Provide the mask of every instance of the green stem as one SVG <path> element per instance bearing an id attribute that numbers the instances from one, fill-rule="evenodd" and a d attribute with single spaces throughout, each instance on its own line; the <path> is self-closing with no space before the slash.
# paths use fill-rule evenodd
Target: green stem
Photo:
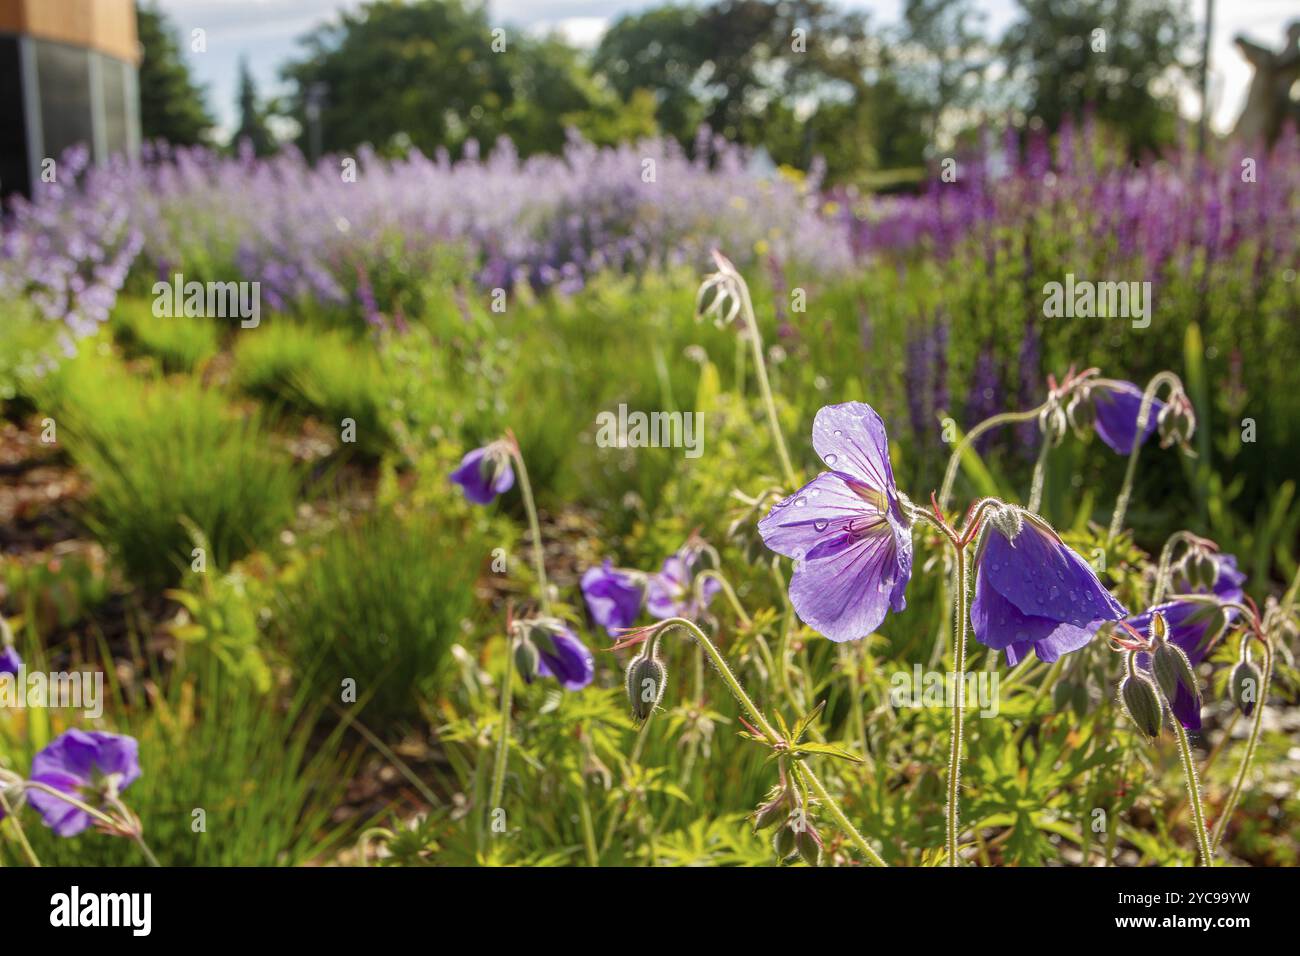
<path id="1" fill-rule="evenodd" d="M 586 793 L 586 784 L 585 779 L 582 783 L 582 790 L 579 795 L 579 808 L 587 857 L 589 867 L 599 867 L 599 855 L 597 851 L 595 834 L 591 811 Z"/>
<path id="2" fill-rule="evenodd" d="M 1043 404 L 1027 411 L 1000 413 L 982 421 L 965 434 L 955 447 L 949 459 L 938 498 L 940 509 L 946 509 L 962 456 L 981 435 L 993 428 L 1006 424 L 1014 424 L 1035 420 L 1047 405 Z"/>
<path id="3" fill-rule="evenodd" d="M 1139 454 L 1146 437 L 1146 429 L 1148 425 L 1155 396 L 1161 385 L 1168 384 L 1172 387 L 1181 387 L 1181 383 L 1177 376 L 1168 371 L 1162 371 L 1152 378 L 1144 391 L 1136 424 L 1135 436 L 1129 457 L 1125 475 L 1108 530 L 1106 544 L 1112 542 L 1121 531 L 1133 488 Z"/>
<path id="4" fill-rule="evenodd" d="M 508 641 L 500 704 L 499 734 L 493 771 L 493 777 L 487 809 L 489 813 L 500 807 L 503 795 L 508 758 L 514 667 L 514 649 Z"/>
<path id="5" fill-rule="evenodd" d="M 835 822 L 855 846 L 876 866 L 883 867 L 888 866 L 847 817 L 839 805 L 830 795 L 823 784 L 804 760 L 799 765 L 799 771 Z"/>
<path id="6" fill-rule="evenodd" d="M 769 424 L 781 463 L 785 479 L 791 491 L 799 487 L 799 482 L 796 476 L 782 433 L 776 408 L 767 373 L 761 337 L 747 284 L 737 271 L 735 278 L 739 287 L 744 315 L 749 334 L 755 363 L 757 379 L 766 409 Z"/>
<path id="7" fill-rule="evenodd" d="M 1052 444 L 1049 436 L 1045 434 L 1041 436 L 1042 440 L 1038 457 L 1034 468 L 1028 505 L 1028 510 L 1034 513 L 1039 513 L 1044 485 L 1046 463 Z"/>
<path id="8" fill-rule="evenodd" d="M 709 569 L 702 572 L 698 577 L 703 580 L 712 580 L 718 583 L 743 628 L 747 630 L 753 625 L 751 619 L 739 601 L 735 591 L 726 577 L 716 570 Z"/>
<path id="9" fill-rule="evenodd" d="M 782 739 L 745 691 L 731 670 L 726 660 L 713 643 L 696 624 L 684 618 L 672 618 L 662 622 L 654 638 L 656 639 L 676 627 L 686 630 L 708 656 L 733 695 L 752 720 L 754 725 L 770 744 L 784 746 L 787 742 Z M 824 788 L 816 776 L 804 761 L 801 770 L 829 813 L 850 840 L 876 865 L 884 865 L 883 861 L 848 820 L 837 803 Z"/>
<path id="10" fill-rule="evenodd" d="M 1212 866 L 1212 852 L 1206 829 L 1204 813 L 1196 770 L 1187 735 L 1180 720 L 1174 717 L 1172 721 L 1178 743 L 1193 816 L 1193 820 L 1202 866 Z"/>
<path id="11" fill-rule="evenodd" d="M 1261 732 L 1264 708 L 1267 697 L 1273 666 L 1273 652 L 1269 640 L 1263 642 L 1265 660 L 1260 692 L 1256 701 L 1254 717 L 1244 753 L 1233 787 L 1216 823 L 1210 843 L 1211 851 L 1217 850 L 1222 841 L 1229 821 L 1236 807 L 1252 762 Z"/>
<path id="12" fill-rule="evenodd" d="M 956 577 L 954 651 L 954 666 L 956 682 L 951 723 L 951 738 L 947 785 L 948 808 L 946 841 L 948 866 L 958 866 L 959 808 L 959 787 L 964 715 L 965 686 L 964 681 L 967 626 L 967 563 L 964 547 L 956 546 L 955 551 Z"/>
<path id="13" fill-rule="evenodd" d="M 540 607 L 543 614 L 549 613 L 549 590 L 544 560 L 544 553 L 537 511 L 526 466 L 516 441 L 511 437 L 511 454 L 518 469 L 521 493 L 528 520 L 532 542 L 533 558 L 538 584 Z"/>
<path id="14" fill-rule="evenodd" d="M 21 847 L 30 864 L 35 868 L 40 868 L 42 864 L 29 843 L 24 830 L 18 817 L 9 803 L 2 790 L 0 790 L 0 810 L 4 811 L 2 815 L 11 821 Z"/>

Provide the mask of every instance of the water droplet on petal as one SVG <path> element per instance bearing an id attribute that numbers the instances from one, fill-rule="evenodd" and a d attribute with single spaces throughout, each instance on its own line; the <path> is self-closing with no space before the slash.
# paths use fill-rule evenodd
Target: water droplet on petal
<path id="1" fill-rule="evenodd" d="M 826 519 L 816 519 L 813 523 L 815 530 L 819 532 L 824 532 L 827 528 L 830 522 Z"/>
<path id="2" fill-rule="evenodd" d="M 833 454 L 829 454 L 824 457 L 824 460 L 828 467 L 833 467 L 836 463 L 837 459 L 837 455 Z"/>
<path id="3" fill-rule="evenodd" d="M 795 500 L 795 507 L 802 507 L 806 506 L 807 502 L 807 496 L 801 496 Z"/>

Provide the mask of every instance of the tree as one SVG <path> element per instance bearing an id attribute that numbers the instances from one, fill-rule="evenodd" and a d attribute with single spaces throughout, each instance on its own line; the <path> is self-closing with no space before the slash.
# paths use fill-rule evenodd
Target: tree
<path id="1" fill-rule="evenodd" d="M 193 80 L 187 65 L 182 57 L 170 23 L 162 13 L 151 5 L 137 5 L 138 35 L 143 54 L 139 69 L 140 113 L 142 135 L 145 140 L 162 139 L 177 145 L 190 145 L 206 143 L 214 122 L 205 105 L 203 91 Z"/>
<path id="2" fill-rule="evenodd" d="M 948 111 L 970 106 L 980 99 L 980 79 L 991 55 L 980 27 L 983 16 L 973 9 L 969 0 L 904 0 L 902 37 L 908 53 L 908 66 L 899 71 L 906 86 L 915 98 L 924 104 L 929 115 L 928 134 L 932 148 L 938 148 L 944 114 Z"/>
<path id="3" fill-rule="evenodd" d="M 471 139 L 490 147 L 500 136 L 509 136 L 522 156 L 563 147 L 566 119 L 593 122 L 611 110 L 610 94 L 591 78 L 579 54 L 556 36 L 535 38 L 517 30 L 491 26 L 485 7 L 458 0 L 377 0 L 304 38 L 305 56 L 285 68 L 284 76 L 296 86 L 291 113 L 305 126 L 308 91 L 323 90 L 320 124 L 322 149 L 338 151 L 369 143 L 382 152 L 400 152 L 412 145 L 429 154 L 442 146 L 457 152 Z"/>
<path id="4" fill-rule="evenodd" d="M 1024 89 L 1017 104 L 1055 130 L 1064 118 L 1092 109 L 1099 119 L 1121 132 L 1135 151 L 1156 148 L 1173 140 L 1177 116 L 1176 81 L 1186 77 L 1195 63 L 1194 53 L 1187 48 L 1192 33 L 1184 0 L 1017 0 L 1021 16 L 1009 26 L 1002 40 L 1010 89 Z"/>
<path id="5" fill-rule="evenodd" d="M 277 144 L 266 124 L 266 113 L 260 103 L 256 89 L 256 85 L 245 58 L 241 57 L 240 65 L 239 88 L 237 102 L 240 114 L 239 126 L 231 138 L 230 144 L 231 148 L 237 148 L 242 141 L 247 140 L 256 156 L 265 156 L 275 151 Z"/>

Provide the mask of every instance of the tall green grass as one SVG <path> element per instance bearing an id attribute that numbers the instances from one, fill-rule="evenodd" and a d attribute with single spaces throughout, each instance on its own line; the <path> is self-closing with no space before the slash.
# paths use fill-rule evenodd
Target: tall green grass
<path id="1" fill-rule="evenodd" d="M 171 381 L 137 379 L 109 357 L 84 356 L 61 369 L 42 389 L 41 407 L 57 424 L 58 440 L 94 488 L 86 509 L 86 522 L 134 580 L 151 587 L 176 581 L 182 568 L 192 563 L 192 544 L 181 519 L 189 519 L 205 533 L 214 552 L 206 557 L 221 566 L 266 543 L 291 517 L 300 482 L 299 470 L 279 452 L 259 410 L 234 408 L 223 396 L 191 379 Z"/>
<path id="2" fill-rule="evenodd" d="M 351 524 L 335 528 L 306 552 L 296 580 L 286 582 L 278 627 L 293 663 L 294 672 L 319 697 L 339 702 L 345 680 L 353 679 L 363 722 L 378 727 L 415 718 L 437 692 L 449 646 L 476 605 L 473 584 L 489 555 L 490 543 L 470 532 L 427 515 L 404 516 L 386 507 Z"/>
<path id="3" fill-rule="evenodd" d="M 143 820 L 145 840 L 164 866 L 292 866 L 328 858 L 345 834 L 330 818 L 342 798 L 354 761 L 339 751 L 337 737 L 316 738 L 317 712 L 301 693 L 284 703 L 260 694 L 230 672 L 211 654 L 200 649 L 173 671 L 154 677 L 162 689 L 147 706 L 126 706 L 121 692 L 106 679 L 107 724 L 97 723 L 85 729 L 108 729 L 137 737 L 142 775 L 123 794 L 124 801 Z M 142 854 L 128 841 L 88 831 L 73 839 L 54 837 L 33 810 L 21 811 L 24 830 L 45 866 L 144 865 Z M 25 775 L 36 752 L 81 717 L 61 711 L 30 710 L 0 719 L 0 763 Z M 0 860 L 8 866 L 24 862 L 16 842 L 0 840 Z"/>

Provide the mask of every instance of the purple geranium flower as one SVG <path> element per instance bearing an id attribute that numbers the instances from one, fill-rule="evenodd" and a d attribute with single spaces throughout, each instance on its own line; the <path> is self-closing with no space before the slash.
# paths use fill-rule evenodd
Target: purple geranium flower
<path id="1" fill-rule="evenodd" d="M 17 676 L 23 665 L 23 661 L 12 645 L 0 645 L 0 675 L 5 674 L 9 674 Z"/>
<path id="2" fill-rule="evenodd" d="M 450 476 L 452 481 L 462 487 L 467 500 L 475 504 L 488 504 L 497 496 L 509 490 L 514 484 L 514 474 L 510 463 L 509 450 L 503 442 L 494 442 L 488 445 L 471 451 L 463 457 L 459 466 Z"/>
<path id="3" fill-rule="evenodd" d="M 96 731 L 89 732 L 73 729 L 62 734 L 37 754 L 33 761 L 31 780 L 67 793 L 92 806 L 100 805 L 108 797 L 115 797 L 141 775 L 138 759 L 138 743 L 133 737 Z M 92 819 L 88 813 L 51 794 L 32 788 L 26 797 L 57 836 L 74 837 L 90 826 Z"/>
<path id="4" fill-rule="evenodd" d="M 1050 662 L 1087 644 L 1104 622 L 1122 620 L 1128 613 L 1100 582 L 1090 566 L 1071 549 L 1042 521 L 1018 508 L 1003 506 L 989 518 L 983 540 L 975 559 L 976 581 L 970 619 L 978 642 L 1006 653 L 1007 663 L 1013 667 L 1032 649 L 1041 660 Z"/>
<path id="5" fill-rule="evenodd" d="M 1178 600 L 1163 603 L 1128 619 L 1128 623 L 1141 634 L 1150 634 L 1153 612 L 1163 613 L 1167 627 L 1167 639 L 1183 651 L 1194 668 L 1204 661 L 1219 627 L 1210 628 L 1219 621 L 1230 622 L 1238 615 L 1235 609 L 1223 609 L 1200 602 Z M 1209 556 L 1214 563 L 1217 572 L 1210 592 L 1198 587 L 1197 592 L 1212 593 L 1224 601 L 1242 601 L 1244 594 L 1242 587 L 1246 576 L 1238 569 L 1235 556 L 1227 554 Z M 1188 731 L 1199 731 L 1202 726 L 1199 702 L 1180 685 L 1171 704 L 1173 713 Z M 1149 654 L 1139 654 L 1138 666 L 1150 670 Z"/>
<path id="6" fill-rule="evenodd" d="M 602 565 L 590 568 L 582 575 L 580 587 L 592 618 L 612 635 L 617 631 L 629 627 L 639 615 L 644 595 L 644 587 L 632 574 L 615 568 L 610 560 L 606 559 Z"/>
<path id="7" fill-rule="evenodd" d="M 532 637 L 538 652 L 538 675 L 556 678 L 565 690 L 574 691 L 581 690 L 590 684 L 594 676 L 594 659 L 591 653 L 568 627 L 558 620 L 549 626 L 535 629 Z"/>
<path id="8" fill-rule="evenodd" d="M 823 472 L 790 497 L 778 502 L 757 526 L 767 548 L 796 560 L 789 594 L 800 619 L 835 642 L 860 639 L 878 627 L 890 609 L 901 612 L 906 606 L 904 592 L 911 573 L 912 549 L 910 526 L 902 510 L 889 459 L 886 431 L 879 415 L 867 404 L 852 402 L 820 408 L 813 425 L 813 446 L 831 472 Z"/>
<path id="9" fill-rule="evenodd" d="M 677 617 L 695 620 L 700 616 L 721 589 L 720 583 L 710 576 L 698 584 L 696 580 L 702 569 L 705 547 L 694 538 L 665 560 L 660 571 L 648 577 L 646 589 L 646 606 L 650 614 L 660 620 Z"/>
<path id="10" fill-rule="evenodd" d="M 1095 386 L 1091 391 L 1095 412 L 1095 429 L 1103 441 L 1118 454 L 1127 455 L 1131 453 L 1137 433 L 1138 422 L 1144 391 L 1132 382 L 1120 381 Z M 1159 413 L 1164 409 L 1164 402 L 1153 398 L 1141 442 L 1146 442 L 1156 430 Z"/>

